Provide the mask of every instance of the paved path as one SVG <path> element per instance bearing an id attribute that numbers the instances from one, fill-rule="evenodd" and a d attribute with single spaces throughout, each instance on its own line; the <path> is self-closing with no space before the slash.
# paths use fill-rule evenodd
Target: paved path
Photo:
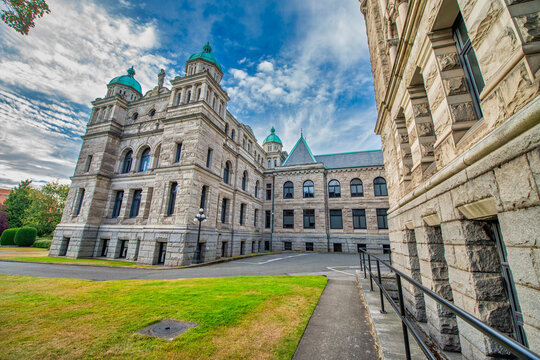
<path id="1" fill-rule="evenodd" d="M 183 269 L 140 269 L 88 266 L 79 266 L 59 264 L 43 264 L 0 261 L 0 274 L 20 275 L 50 277 L 79 278 L 101 281 L 106 280 L 137 279 L 161 279 L 232 276 L 323 275 L 328 276 L 329 281 L 312 316 L 293 359 L 301 360 L 306 359 L 310 360 L 377 359 L 374 343 L 367 320 L 366 308 L 360 299 L 355 280 L 355 273 L 359 264 L 357 255 L 345 254 L 291 253 L 262 256 L 202 267 Z"/>
<path id="2" fill-rule="evenodd" d="M 331 360 L 351 359 L 374 360 L 378 358 L 367 316 L 366 307 L 360 300 L 355 280 L 344 275 L 340 276 L 332 275 L 329 279 L 327 286 L 322 295 L 296 351 L 293 360 L 309 360 L 324 359 Z"/>

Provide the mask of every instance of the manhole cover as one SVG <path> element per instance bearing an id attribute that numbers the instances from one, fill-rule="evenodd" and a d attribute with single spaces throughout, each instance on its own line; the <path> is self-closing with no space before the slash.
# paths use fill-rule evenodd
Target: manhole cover
<path id="1" fill-rule="evenodd" d="M 172 340 L 180 335 L 189 329 L 199 325 L 196 323 L 180 321 L 169 319 L 165 319 L 157 323 L 149 326 L 137 332 L 138 333 L 144 335 L 153 337 L 157 337 L 168 340 Z"/>

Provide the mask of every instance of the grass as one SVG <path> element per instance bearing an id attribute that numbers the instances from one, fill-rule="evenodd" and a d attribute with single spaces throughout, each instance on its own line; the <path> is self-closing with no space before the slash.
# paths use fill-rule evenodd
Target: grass
<path id="1" fill-rule="evenodd" d="M 44 249 L 29 247 L 18 247 L 0 247 L 0 260 L 10 260 L 34 262 L 51 263 L 76 264 L 93 265 L 120 266 L 152 268 L 155 266 L 137 265 L 136 262 L 101 259 L 75 259 L 55 257 L 48 257 L 49 249 Z"/>
<path id="2" fill-rule="evenodd" d="M 0 275 L 0 345 L 2 359 L 71 359 L 75 358 L 110 359 L 290 359 L 327 281 L 325 277 L 248 277 L 201 279 L 161 280 L 157 281 L 139 280 L 95 282 L 84 280 L 27 277 Z M 199 324 L 171 342 L 133 333 L 164 318 L 195 322 Z"/>

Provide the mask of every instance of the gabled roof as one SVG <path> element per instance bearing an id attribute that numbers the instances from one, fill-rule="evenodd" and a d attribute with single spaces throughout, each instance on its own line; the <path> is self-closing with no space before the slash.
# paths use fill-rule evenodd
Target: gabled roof
<path id="1" fill-rule="evenodd" d="M 300 138 L 296 143 L 291 152 L 282 165 L 283 166 L 287 166 L 318 163 L 317 162 L 305 140 L 302 134 Z"/>
<path id="2" fill-rule="evenodd" d="M 314 158 L 319 162 L 323 163 L 327 169 L 338 168 L 363 167 L 372 166 L 383 166 L 384 164 L 383 154 L 381 150 L 372 150 L 368 151 L 351 152 L 332 154 L 318 155 Z"/>

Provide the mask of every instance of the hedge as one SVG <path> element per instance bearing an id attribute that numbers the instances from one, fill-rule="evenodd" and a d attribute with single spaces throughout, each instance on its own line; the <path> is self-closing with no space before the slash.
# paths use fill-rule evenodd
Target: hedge
<path id="1" fill-rule="evenodd" d="M 0 238 L 0 244 L 3 245 L 15 245 L 14 239 L 19 229 L 20 228 L 12 228 L 8 229 L 5 229 Z"/>
<path id="2" fill-rule="evenodd" d="M 49 249 L 51 245 L 52 241 L 53 240 L 39 239 L 41 240 L 36 240 L 33 245 L 33 247 L 38 248 L 40 248 Z"/>
<path id="3" fill-rule="evenodd" d="M 37 230 L 35 228 L 31 227 L 22 227 L 16 233 L 14 241 L 16 245 L 21 246 L 32 246 L 36 239 L 37 234 Z"/>

